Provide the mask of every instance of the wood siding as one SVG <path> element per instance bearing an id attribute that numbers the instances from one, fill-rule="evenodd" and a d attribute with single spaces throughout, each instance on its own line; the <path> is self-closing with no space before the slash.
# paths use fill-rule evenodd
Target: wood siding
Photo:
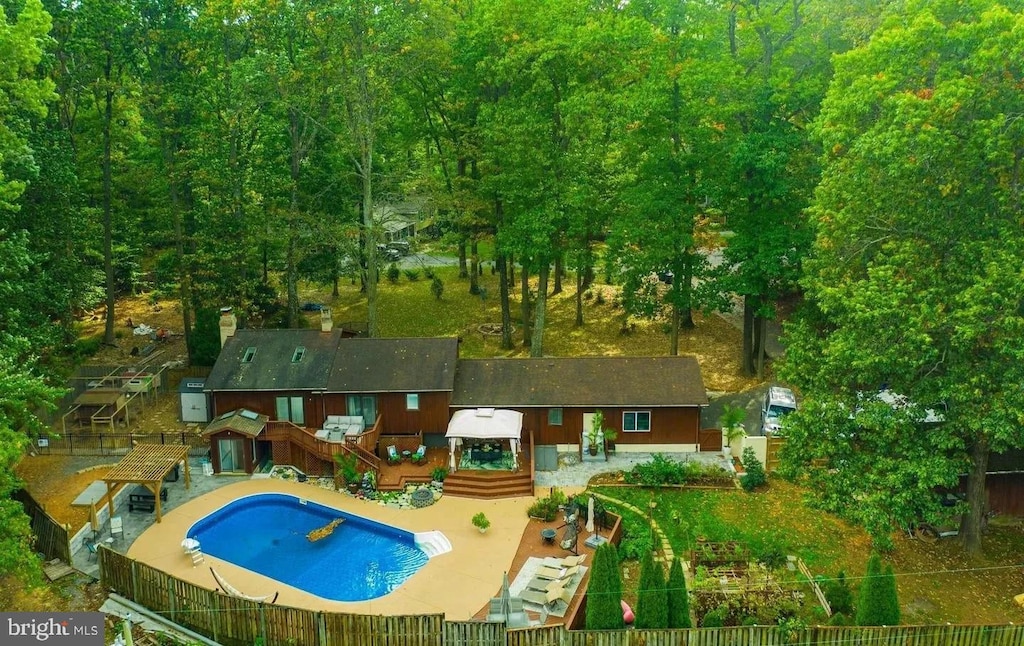
<path id="1" fill-rule="evenodd" d="M 271 420 L 277 420 L 276 403 L 276 398 L 284 396 L 291 397 L 303 397 L 305 418 L 303 426 L 310 428 L 321 428 L 324 420 L 323 402 L 321 395 L 302 391 L 278 391 L 240 392 L 214 391 L 210 400 L 213 407 L 210 419 L 214 419 L 219 415 L 242 408 L 258 413 L 268 415 Z"/>
<path id="2" fill-rule="evenodd" d="M 377 399 L 377 411 L 387 432 L 393 434 L 413 434 L 421 431 L 427 434 L 445 434 L 449 419 L 449 405 L 451 398 L 451 392 L 428 392 L 419 394 L 419 410 L 413 411 L 406 410 L 406 393 L 362 393 L 375 395 Z M 323 403 L 327 414 L 338 415 L 351 415 L 347 410 L 347 394 L 335 393 L 323 394 Z"/>
<path id="3" fill-rule="evenodd" d="M 211 462 L 216 473 L 221 473 L 221 467 L 218 439 L 238 439 L 242 440 L 243 450 L 243 460 L 246 473 L 252 474 L 254 470 L 254 463 L 253 438 L 230 430 L 226 430 L 210 435 L 210 442 Z"/>
<path id="4" fill-rule="evenodd" d="M 697 444 L 700 421 L 699 407 L 655 408 L 601 408 L 605 416 L 605 426 L 618 431 L 617 444 Z M 548 408 L 535 408 L 517 409 L 524 414 L 523 425 L 525 439 L 526 431 L 533 431 L 536 443 L 541 445 L 564 444 L 578 444 L 583 430 L 583 414 L 596 412 L 596 408 L 562 408 L 562 425 L 549 425 L 548 420 Z M 651 431 L 622 433 L 621 429 L 624 411 L 649 411 L 651 415 Z"/>

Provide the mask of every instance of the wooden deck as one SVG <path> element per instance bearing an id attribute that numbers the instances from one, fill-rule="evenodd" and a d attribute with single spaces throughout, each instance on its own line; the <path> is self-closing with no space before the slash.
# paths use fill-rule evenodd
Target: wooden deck
<path id="1" fill-rule="evenodd" d="M 521 455 L 521 461 L 517 472 L 497 470 L 461 470 L 449 474 L 445 481 L 444 494 L 454 496 L 480 498 L 495 498 L 533 495 L 531 468 L 528 451 L 524 450 Z M 384 461 L 381 465 L 377 488 L 384 491 L 400 490 L 409 484 L 430 482 L 434 467 L 448 467 L 448 450 L 444 448 L 431 448 L 427 450 L 426 461 L 422 464 L 415 464 L 405 459 L 399 464 L 391 465 Z"/>

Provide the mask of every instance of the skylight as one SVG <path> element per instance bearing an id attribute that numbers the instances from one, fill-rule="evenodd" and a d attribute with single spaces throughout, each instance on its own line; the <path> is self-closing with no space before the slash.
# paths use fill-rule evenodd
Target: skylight
<path id="1" fill-rule="evenodd" d="M 242 360 L 243 363 L 251 363 L 256 353 L 257 349 L 256 347 L 248 347 L 245 351 Z"/>
<path id="2" fill-rule="evenodd" d="M 254 412 L 247 409 L 242 409 L 239 414 L 242 417 L 247 419 L 254 420 L 258 419 L 258 414 Z"/>
<path id="3" fill-rule="evenodd" d="M 306 353 L 306 349 L 302 346 L 298 346 L 295 350 L 292 356 L 292 363 L 296 363 L 301 361 Z"/>

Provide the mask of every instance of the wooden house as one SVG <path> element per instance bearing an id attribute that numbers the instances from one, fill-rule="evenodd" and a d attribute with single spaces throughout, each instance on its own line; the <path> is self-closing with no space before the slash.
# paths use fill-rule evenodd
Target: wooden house
<path id="1" fill-rule="evenodd" d="M 556 445 L 559 451 L 576 450 L 586 441 L 585 434 L 598 410 L 604 414 L 604 427 L 616 430 L 617 451 L 664 452 L 697 451 L 701 407 L 708 403 L 698 363 L 694 357 L 567 357 L 530 359 L 460 359 L 452 409 L 491 407 L 517 410 L 524 414 L 523 428 L 532 431 L 536 445 Z"/>

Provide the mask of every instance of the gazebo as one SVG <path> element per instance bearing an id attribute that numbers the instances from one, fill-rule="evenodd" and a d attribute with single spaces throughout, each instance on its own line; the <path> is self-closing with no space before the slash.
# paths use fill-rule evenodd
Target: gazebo
<path id="1" fill-rule="evenodd" d="M 107 488 L 107 501 L 113 517 L 113 488 L 120 484 L 140 484 L 150 491 L 154 497 L 156 521 L 161 522 L 162 517 L 160 492 L 164 478 L 176 467 L 178 463 L 184 461 L 185 469 L 185 486 L 190 489 L 190 472 L 188 460 L 189 445 L 161 445 L 139 444 L 128 454 L 104 478 Z"/>
<path id="2" fill-rule="evenodd" d="M 456 410 L 449 423 L 446 434 L 450 448 L 449 468 L 454 472 L 457 468 L 455 454 L 464 439 L 475 440 L 493 439 L 498 440 L 506 439 L 510 442 L 513 470 L 517 469 L 517 456 L 521 447 L 521 437 L 523 414 L 514 410 L 487 408 Z"/>

